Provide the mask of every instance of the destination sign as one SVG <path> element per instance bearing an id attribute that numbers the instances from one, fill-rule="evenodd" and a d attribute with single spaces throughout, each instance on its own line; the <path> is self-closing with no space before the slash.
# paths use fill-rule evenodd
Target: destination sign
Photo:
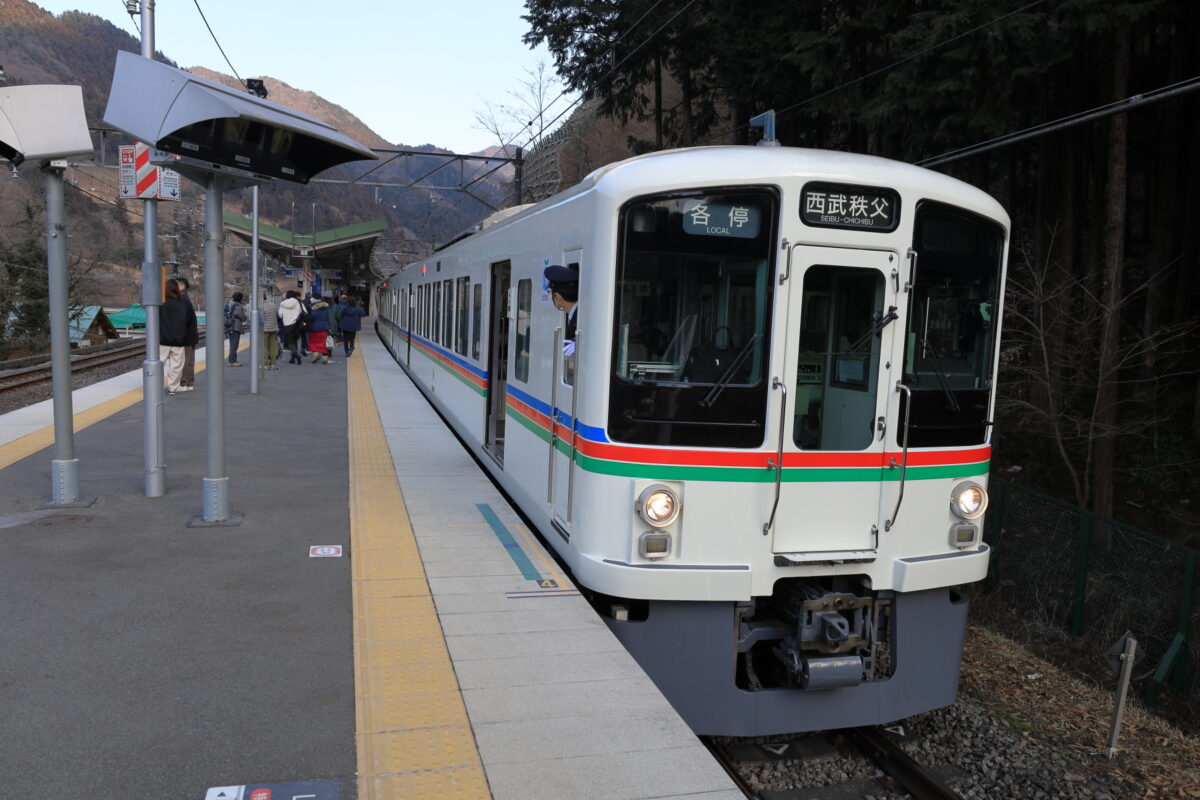
<path id="1" fill-rule="evenodd" d="M 702 199 L 694 199 L 686 202 L 682 208 L 683 232 L 694 235 L 740 238 L 755 238 L 759 235 L 762 214 L 760 209 L 752 205 L 738 205 L 710 203 Z"/>
<path id="2" fill-rule="evenodd" d="M 819 227 L 888 232 L 895 230 L 900 221 L 900 199 L 898 193 L 893 189 L 823 182 L 809 182 L 803 187 L 799 214 L 805 224 L 815 227 Z"/>

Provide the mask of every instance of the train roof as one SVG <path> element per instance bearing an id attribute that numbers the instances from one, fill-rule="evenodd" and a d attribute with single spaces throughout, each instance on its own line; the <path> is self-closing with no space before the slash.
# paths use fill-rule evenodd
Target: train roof
<path id="1" fill-rule="evenodd" d="M 681 189 L 738 184 L 769 184 L 788 177 L 851 184 L 889 187 L 902 193 L 936 197 L 1000 221 L 1007 230 L 1010 226 L 1009 216 L 1001 205 L 987 193 L 963 181 L 929 169 L 882 157 L 837 151 L 788 147 L 726 145 L 657 151 L 605 165 L 589 173 L 581 182 L 538 203 L 500 210 L 442 247 L 445 247 L 482 230 L 506 225 L 594 190 L 620 197 L 630 197 L 657 192 L 666 188 Z"/>

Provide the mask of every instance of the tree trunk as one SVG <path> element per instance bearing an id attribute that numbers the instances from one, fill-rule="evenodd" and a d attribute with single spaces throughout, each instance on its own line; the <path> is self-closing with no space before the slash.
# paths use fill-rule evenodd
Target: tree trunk
<path id="1" fill-rule="evenodd" d="M 1112 117 L 1109 124 L 1108 171 L 1105 198 L 1105 223 L 1103 247 L 1103 290 L 1102 301 L 1104 313 L 1098 363 L 1098 383 L 1093 426 L 1094 436 L 1093 511 L 1111 517 L 1114 505 L 1114 493 L 1116 405 L 1118 398 L 1118 366 L 1120 339 L 1120 306 L 1122 298 L 1122 273 L 1124 261 L 1126 210 L 1128 115 L 1123 112 Z M 1126 28 L 1116 32 L 1113 50 L 1113 76 L 1112 93 L 1115 100 L 1128 95 L 1130 50 L 1130 31 Z"/>
<path id="2" fill-rule="evenodd" d="M 663 125 L 662 67 L 662 56 L 659 54 L 655 56 L 654 69 L 655 148 L 657 150 L 664 150 Z"/>

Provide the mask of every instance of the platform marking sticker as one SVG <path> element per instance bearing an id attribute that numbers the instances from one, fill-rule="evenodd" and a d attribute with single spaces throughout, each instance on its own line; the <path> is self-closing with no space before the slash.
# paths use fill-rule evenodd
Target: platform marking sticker
<path id="1" fill-rule="evenodd" d="M 309 555 L 310 558 L 326 557 L 342 557 L 343 553 L 343 549 L 341 545 L 320 545 L 318 546 L 310 546 Z"/>
<path id="2" fill-rule="evenodd" d="M 208 789 L 204 800 L 340 800 L 340 779 L 322 779 L 308 781 L 266 784 L 253 784 L 238 786 L 215 787 Z"/>
<path id="3" fill-rule="evenodd" d="M 532 581 L 539 581 L 542 577 L 518 543 L 513 538 L 511 534 L 488 504 L 477 504 L 478 509 L 504 547 L 506 551 L 525 579 Z"/>

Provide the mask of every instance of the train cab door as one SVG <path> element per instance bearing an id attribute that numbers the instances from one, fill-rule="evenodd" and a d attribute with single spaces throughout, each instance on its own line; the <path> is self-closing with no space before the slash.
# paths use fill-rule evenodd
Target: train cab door
<path id="1" fill-rule="evenodd" d="M 555 326 L 551 397 L 553 421 L 549 446 L 548 502 L 552 505 L 552 523 L 560 534 L 569 539 L 573 522 L 574 468 L 578 431 L 574 422 L 578 417 L 579 378 L 578 351 L 569 354 L 564 352 L 563 343 L 567 325 L 566 315 L 558 312 Z M 582 272 L 582 250 L 564 251 L 562 264 Z M 583 312 L 582 304 L 576 311 L 576 324 L 578 325 L 578 314 Z"/>
<path id="2" fill-rule="evenodd" d="M 504 456 L 505 424 L 509 347 L 509 335 L 512 310 L 510 306 L 511 262 L 503 261 L 491 265 L 491 288 L 488 347 L 488 392 L 484 447 L 502 466 Z"/>
<path id="3" fill-rule="evenodd" d="M 881 523 L 882 482 L 886 477 L 886 420 L 894 383 L 892 350 L 896 327 L 898 277 L 895 253 L 795 245 L 791 255 L 785 359 L 787 410 L 780 434 L 783 457 L 773 529 L 773 551 L 796 563 L 842 559 L 869 559 L 873 556 Z"/>

